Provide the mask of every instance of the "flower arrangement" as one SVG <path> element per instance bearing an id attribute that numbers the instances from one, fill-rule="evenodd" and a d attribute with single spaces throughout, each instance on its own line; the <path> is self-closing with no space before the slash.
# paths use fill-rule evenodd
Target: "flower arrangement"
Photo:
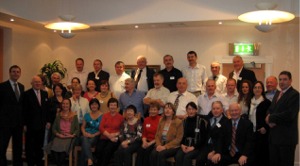
<path id="1" fill-rule="evenodd" d="M 40 70 L 40 73 L 46 77 L 46 86 L 50 87 L 52 86 L 51 79 L 51 75 L 56 72 L 60 73 L 60 74 L 62 78 L 60 79 L 63 79 L 65 77 L 67 70 L 63 65 L 61 61 L 57 60 L 53 61 L 55 62 L 45 64 Z"/>

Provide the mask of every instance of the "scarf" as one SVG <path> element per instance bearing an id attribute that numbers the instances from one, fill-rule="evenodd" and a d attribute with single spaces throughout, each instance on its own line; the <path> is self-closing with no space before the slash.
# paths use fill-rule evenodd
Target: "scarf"
<path id="1" fill-rule="evenodd" d="M 264 100 L 263 96 L 261 96 L 257 99 L 256 100 L 254 96 L 251 100 L 251 102 L 249 116 L 249 117 L 253 124 L 254 130 L 255 133 L 256 129 L 256 110 L 258 105 L 263 101 L 264 101 Z"/>

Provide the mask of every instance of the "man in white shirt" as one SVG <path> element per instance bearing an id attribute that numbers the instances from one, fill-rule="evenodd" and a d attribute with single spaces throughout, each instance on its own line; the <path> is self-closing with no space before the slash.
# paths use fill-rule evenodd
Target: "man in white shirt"
<path id="1" fill-rule="evenodd" d="M 211 69 L 212 75 L 208 78 L 211 79 L 215 80 L 216 84 L 216 92 L 220 94 L 222 94 L 226 93 L 226 85 L 227 79 L 224 75 L 220 74 L 220 63 L 216 62 L 212 62 L 211 65 Z"/>
<path id="2" fill-rule="evenodd" d="M 157 102 L 161 107 L 159 111 L 159 114 L 162 114 L 163 112 L 163 108 L 165 104 L 170 93 L 170 92 L 167 88 L 163 86 L 164 78 L 164 76 L 163 75 L 159 73 L 155 73 L 153 77 L 154 83 L 154 88 L 150 89 L 147 94 L 144 98 L 143 100 L 144 104 L 149 105 L 154 102 Z"/>
<path id="3" fill-rule="evenodd" d="M 278 84 L 277 78 L 274 76 L 269 76 L 268 78 L 267 76 L 266 83 L 266 87 L 267 91 L 265 92 L 266 98 L 270 100 L 272 102 L 274 96 L 278 90 L 277 88 Z"/>
<path id="4" fill-rule="evenodd" d="M 236 89 L 236 80 L 231 78 L 230 77 L 227 81 L 226 86 L 226 93 L 224 95 L 225 99 L 229 105 L 232 103 L 237 103 L 239 94 L 238 93 Z M 224 110 L 225 114 L 228 116 L 229 116 L 228 112 L 226 111 L 228 110 Z"/>
<path id="5" fill-rule="evenodd" d="M 179 78 L 177 82 L 177 91 L 170 93 L 170 95 L 168 97 L 167 101 L 174 104 L 175 108 L 177 108 L 176 111 L 176 116 L 181 119 L 185 119 L 188 116 L 186 110 L 186 105 L 190 102 L 195 102 L 193 103 L 197 104 L 197 99 L 195 95 L 187 91 L 188 84 L 187 79 L 182 77 L 183 78 Z"/>
<path id="6" fill-rule="evenodd" d="M 187 59 L 190 65 L 182 69 L 183 78 L 184 76 L 187 80 L 188 84 L 187 90 L 192 93 L 197 97 L 202 93 L 205 91 L 205 83 L 208 78 L 206 72 L 206 67 L 197 63 L 197 53 L 194 51 L 189 51 L 187 54 Z"/>
<path id="7" fill-rule="evenodd" d="M 72 78 L 76 77 L 80 79 L 80 83 L 83 89 L 83 91 L 86 91 L 86 87 L 88 72 L 87 73 L 84 69 L 84 60 L 81 58 L 77 58 L 75 61 L 76 70 L 74 70 L 69 73 L 68 74 L 68 80 L 67 87 L 70 91 L 71 89 L 71 84 Z"/>
<path id="8" fill-rule="evenodd" d="M 117 99 L 119 99 L 120 94 L 124 92 L 125 92 L 125 80 L 131 77 L 124 71 L 125 69 L 125 64 L 121 61 L 117 61 L 115 64 L 115 70 L 116 74 L 111 75 L 109 80 L 110 88 L 110 89 L 114 94 Z"/>
<path id="9" fill-rule="evenodd" d="M 216 93 L 216 85 L 214 80 L 210 79 L 208 79 L 206 83 L 206 91 L 205 93 L 200 95 L 198 98 L 199 114 L 204 115 L 209 115 L 207 114 L 211 111 L 212 105 L 212 103 L 215 101 L 221 101 L 223 105 L 225 111 L 226 110 L 228 109 L 228 104 L 224 97 L 218 93 Z"/>

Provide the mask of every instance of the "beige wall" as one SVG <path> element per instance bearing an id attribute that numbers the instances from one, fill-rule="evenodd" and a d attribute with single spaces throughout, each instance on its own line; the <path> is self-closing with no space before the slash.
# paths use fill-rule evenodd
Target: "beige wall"
<path id="1" fill-rule="evenodd" d="M 274 31 L 270 33 L 263 33 L 259 32 L 252 26 L 206 26 L 194 28 L 179 28 L 136 30 L 130 30 L 91 32 L 83 32 L 78 34 L 74 38 L 69 40 L 60 38 L 57 34 L 47 33 L 29 28 L 17 26 L 0 22 L 1 26 L 8 27 L 4 29 L 4 61 L 3 72 L 4 81 L 8 76 L 8 68 L 13 64 L 17 64 L 21 66 L 22 70 L 22 75 L 20 82 L 24 83 L 27 88 L 31 87 L 29 83 L 32 76 L 37 73 L 42 65 L 56 59 L 61 60 L 69 70 L 73 70 L 74 66 L 74 60 L 78 57 L 85 58 L 87 70 L 92 70 L 92 61 L 97 58 L 101 59 L 104 65 L 104 69 L 110 72 L 114 72 L 114 64 L 117 60 L 121 60 L 128 64 L 135 64 L 136 56 L 143 55 L 148 58 L 148 64 L 158 64 L 163 65 L 162 58 L 165 54 L 170 54 L 174 56 L 175 60 L 175 66 L 180 69 L 187 64 L 186 57 L 186 53 L 190 50 L 195 50 L 198 54 L 198 62 L 204 65 L 209 69 L 209 64 L 214 60 L 215 56 L 228 56 L 228 43 L 233 42 L 258 42 L 262 43 L 260 56 L 272 56 L 274 62 L 271 74 L 278 75 L 280 71 L 285 70 L 291 71 L 293 76 L 293 86 L 299 90 L 299 25 L 281 25 Z M 299 154 L 298 152 L 296 161 L 299 163 Z"/>

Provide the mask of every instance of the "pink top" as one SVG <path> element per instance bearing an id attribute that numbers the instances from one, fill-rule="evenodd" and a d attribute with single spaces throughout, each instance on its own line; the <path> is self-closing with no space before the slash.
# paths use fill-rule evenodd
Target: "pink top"
<path id="1" fill-rule="evenodd" d="M 60 120 L 60 125 L 61 133 L 70 133 L 71 127 L 71 121 L 63 119 Z"/>

